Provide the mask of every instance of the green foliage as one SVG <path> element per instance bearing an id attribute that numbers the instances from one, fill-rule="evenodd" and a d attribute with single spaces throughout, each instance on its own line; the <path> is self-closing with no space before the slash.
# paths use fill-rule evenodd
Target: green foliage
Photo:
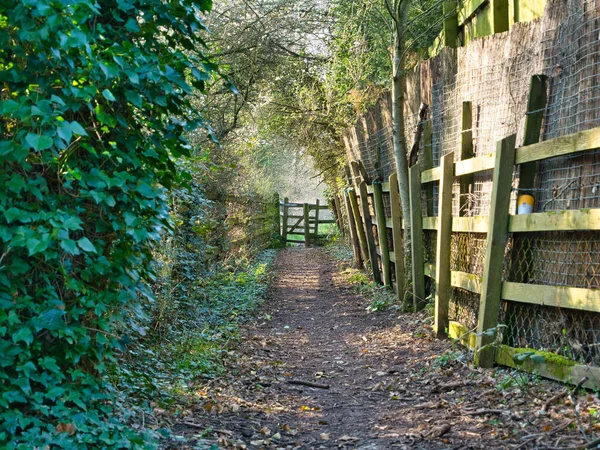
<path id="1" fill-rule="evenodd" d="M 35 0 L 1 0 L 0 13 L 0 231 L 0 447 L 9 449 L 56 448 L 150 448 L 153 444 L 127 427 L 128 416 L 104 374 L 140 327 L 140 300 L 153 297 L 144 281 L 152 276 L 150 246 L 170 224 L 165 192 L 178 179 L 174 159 L 189 154 L 190 148 L 182 134 L 203 124 L 188 101 L 193 88 L 203 90 L 215 67 L 201 55 L 203 25 L 200 13 L 210 10 L 211 0 Z"/>
<path id="2" fill-rule="evenodd" d="M 442 368 L 450 365 L 454 362 L 458 360 L 463 359 L 463 352 L 451 350 L 447 350 L 442 354 L 434 358 L 433 363 L 433 367 L 438 368 Z"/>
<path id="3" fill-rule="evenodd" d="M 173 298 L 168 318 L 164 318 L 166 326 L 149 329 L 148 335 L 134 346 L 129 355 L 112 373 L 116 386 L 138 402 L 156 402 L 159 406 L 173 409 L 182 403 L 193 400 L 195 383 L 214 378 L 225 370 L 224 360 L 228 355 L 228 344 L 238 338 L 238 325 L 248 321 L 265 298 L 270 277 L 270 268 L 276 256 L 275 250 L 266 250 L 251 260 L 240 261 L 235 265 L 222 265 L 209 276 L 181 282 L 189 294 Z"/>

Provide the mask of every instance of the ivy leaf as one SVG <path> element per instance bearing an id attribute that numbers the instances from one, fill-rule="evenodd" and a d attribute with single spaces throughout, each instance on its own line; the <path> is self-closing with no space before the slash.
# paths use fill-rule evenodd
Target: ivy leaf
<path id="1" fill-rule="evenodd" d="M 12 339 L 14 343 L 19 343 L 17 342 L 22 341 L 24 342 L 28 345 L 32 343 L 33 341 L 33 335 L 31 331 L 28 327 L 25 327 L 21 328 L 16 332 L 12 334 Z"/>
<path id="2" fill-rule="evenodd" d="M 29 256 L 42 252 L 48 247 L 48 240 L 44 239 L 40 240 L 35 238 L 31 238 L 26 241 L 26 246 L 29 251 Z"/>
<path id="3" fill-rule="evenodd" d="M 72 255 L 76 255 L 80 254 L 80 252 L 75 241 L 70 239 L 65 239 L 60 242 L 60 247 L 68 253 Z"/>
<path id="4" fill-rule="evenodd" d="M 116 100 L 116 99 L 110 90 L 106 89 L 104 90 L 103 90 L 102 94 L 104 98 L 111 102 L 115 102 Z"/>
<path id="5" fill-rule="evenodd" d="M 65 329 L 66 325 L 63 319 L 65 312 L 59 309 L 54 308 L 44 312 L 37 317 L 31 320 L 34 327 L 38 332 L 43 329 L 46 329 L 50 331 L 56 331 L 61 329 Z"/>
<path id="6" fill-rule="evenodd" d="M 49 137 L 44 135 L 40 135 L 35 133 L 29 132 L 26 137 L 26 142 L 36 151 L 40 151 L 45 150 L 53 146 L 53 140 Z"/>
<path id="7" fill-rule="evenodd" d="M 97 253 L 97 251 L 95 247 L 89 239 L 85 237 L 83 237 L 77 241 L 77 245 L 84 251 L 86 252 Z"/>
<path id="8" fill-rule="evenodd" d="M 13 100 L 7 100 L 5 101 L 0 103 L 0 113 L 4 115 L 7 115 L 15 112 L 20 109 L 20 107 L 19 103 Z"/>
<path id="9" fill-rule="evenodd" d="M 57 133 L 61 139 L 62 138 L 67 144 L 69 144 L 72 138 L 72 130 L 69 122 L 68 121 L 64 121 L 60 123 L 60 124 L 57 128 Z"/>
<path id="10" fill-rule="evenodd" d="M 88 136 L 88 134 L 85 130 L 77 121 L 74 121 L 70 123 L 70 125 L 71 129 L 74 134 L 84 136 Z"/>

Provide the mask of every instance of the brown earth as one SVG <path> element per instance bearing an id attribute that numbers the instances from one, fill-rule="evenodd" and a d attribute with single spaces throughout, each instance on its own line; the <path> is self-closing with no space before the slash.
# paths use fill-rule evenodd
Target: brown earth
<path id="1" fill-rule="evenodd" d="M 270 297 L 263 307 L 257 324 L 244 330 L 241 342 L 229 359 L 230 370 L 227 375 L 200 389 L 198 404 L 175 423 L 174 431 L 185 438 L 186 444 L 173 444 L 168 448 L 204 448 L 293 449 L 381 449 L 580 448 L 595 439 L 599 423 L 597 418 L 600 402 L 595 394 L 581 392 L 574 398 L 565 397 L 551 401 L 545 414 L 539 412 L 546 401 L 566 389 L 563 385 L 503 369 L 489 370 L 475 369 L 470 364 L 472 357 L 451 341 L 434 339 L 431 330 L 431 320 L 426 313 L 402 314 L 397 311 L 367 313 L 367 301 L 349 287 L 340 273 L 340 267 L 324 249 L 289 248 L 280 252 L 275 266 L 276 274 Z M 294 382 L 315 382 L 324 387 L 311 387 Z"/>

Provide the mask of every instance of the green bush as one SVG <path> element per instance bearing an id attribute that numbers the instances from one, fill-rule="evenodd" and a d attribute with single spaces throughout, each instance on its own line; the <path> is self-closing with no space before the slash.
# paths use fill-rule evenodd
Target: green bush
<path id="1" fill-rule="evenodd" d="M 165 191 L 178 179 L 174 159 L 190 153 L 183 134 L 203 124 L 189 104 L 193 86 L 202 91 L 214 68 L 196 49 L 202 48 L 203 23 L 200 14 L 211 9 L 211 0 L 0 0 L 0 243 L 0 448 L 113 448 L 150 447 L 145 438 L 127 427 L 127 414 L 105 378 L 107 367 L 130 340 L 141 312 L 139 300 L 153 296 L 144 281 L 151 277 L 151 245 L 169 223 Z"/>

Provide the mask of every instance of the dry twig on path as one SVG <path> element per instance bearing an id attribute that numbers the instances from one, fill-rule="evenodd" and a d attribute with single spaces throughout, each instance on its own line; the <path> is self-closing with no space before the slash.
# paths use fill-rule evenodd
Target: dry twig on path
<path id="1" fill-rule="evenodd" d="M 301 385 L 316 388 L 324 389 L 328 389 L 331 387 L 328 385 L 323 384 L 302 380 L 296 379 L 292 379 L 287 381 L 288 384 L 299 385 Z"/>

